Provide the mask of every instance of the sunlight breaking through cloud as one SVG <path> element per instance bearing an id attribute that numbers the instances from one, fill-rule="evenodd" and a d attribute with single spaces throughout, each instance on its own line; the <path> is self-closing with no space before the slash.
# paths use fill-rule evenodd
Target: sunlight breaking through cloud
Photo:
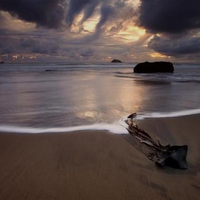
<path id="1" fill-rule="evenodd" d="M 35 0 L 25 1 L 17 0 L 13 2 L 12 0 L 2 0 L 0 3 L 0 55 L 7 59 L 16 54 L 26 55 L 30 54 L 39 59 L 48 57 L 48 59 L 68 60 L 105 61 L 113 58 L 124 59 L 127 61 L 137 61 L 161 59 L 182 60 L 187 59 L 191 57 L 197 61 L 200 53 L 198 46 L 200 40 L 199 23 L 200 16 L 196 9 L 200 5 L 198 0 L 192 0 L 191 3 L 186 3 L 180 0 L 175 1 L 169 0 L 165 1 L 129 0 L 51 0 Z M 33 46 L 29 45 L 25 46 L 21 44 L 22 39 L 27 42 L 32 42 Z M 184 13 L 189 13 L 187 18 Z M 181 8 L 179 13 L 177 6 Z M 93 52 L 88 54 L 87 52 Z"/>

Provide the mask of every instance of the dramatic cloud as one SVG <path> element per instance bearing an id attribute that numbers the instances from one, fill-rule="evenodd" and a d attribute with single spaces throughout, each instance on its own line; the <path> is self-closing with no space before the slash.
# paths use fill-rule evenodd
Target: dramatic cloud
<path id="1" fill-rule="evenodd" d="M 149 43 L 149 47 L 152 49 L 165 55 L 172 56 L 181 56 L 189 54 L 195 54 L 200 53 L 200 37 L 194 37 L 188 36 L 180 38 L 171 38 L 158 36 L 154 36 L 154 37 Z"/>
<path id="2" fill-rule="evenodd" d="M 29 60 L 29 58 L 55 60 L 80 61 L 109 61 L 113 58 L 129 61 L 137 61 L 167 59 L 176 60 L 176 58 L 183 60 L 192 58 L 197 60 L 200 55 L 200 14 L 199 10 L 200 4 L 200 0 L 14 0 L 0 0 L 0 55 L 6 60 L 14 60 L 11 58 L 21 58 Z"/>
<path id="3" fill-rule="evenodd" d="M 198 0 L 141 0 L 140 13 L 139 21 L 139 25 L 152 32 L 157 33 L 172 33 L 170 34 L 177 33 L 186 32 L 193 29 L 200 28 L 200 14 L 199 10 L 200 6 L 200 1 Z"/>
<path id="4" fill-rule="evenodd" d="M 96 31 L 97 33 L 100 32 L 101 27 L 104 25 L 109 18 L 110 17 L 114 14 L 114 12 L 113 8 L 108 5 L 103 5 L 101 8 L 101 17 L 96 27 Z"/>
<path id="5" fill-rule="evenodd" d="M 82 15 L 81 20 L 80 18 L 78 24 L 80 26 L 90 18 L 94 16 L 95 12 L 100 16 L 98 21 L 96 23 L 96 32 L 100 31 L 101 27 L 105 25 L 106 22 L 110 20 L 115 19 L 115 23 L 118 20 L 122 21 L 122 20 L 126 21 L 128 15 L 130 18 L 130 13 L 131 11 L 133 16 L 133 9 L 129 6 L 132 5 L 129 1 L 125 2 L 121 0 L 106 0 L 108 1 L 100 0 L 28 0 L 0 0 L 0 12 L 1 11 L 7 12 L 15 18 L 17 18 L 27 22 L 35 23 L 37 26 L 56 29 L 62 27 L 71 29 L 72 26 L 78 16 Z M 0 13 L 0 22 L 4 20 L 4 17 L 1 12 Z"/>
<path id="6" fill-rule="evenodd" d="M 57 28 L 61 26 L 62 26 L 63 21 L 66 7 L 65 0 L 14 0 L 16 1 L 10 0 L 0 0 L 0 10 L 8 12 L 13 16 L 17 17 L 22 20 L 35 23 L 39 26 L 43 26 L 49 28 Z"/>
<path id="7" fill-rule="evenodd" d="M 200 1 L 198 0 L 162 0 L 141 0 L 141 4 L 139 10 L 139 16 L 137 24 L 141 27 L 145 28 L 149 34 L 153 34 L 151 40 L 149 41 L 148 48 L 153 50 L 158 53 L 163 55 L 168 56 L 175 58 L 181 58 L 189 59 L 189 57 L 193 58 L 197 58 L 200 53 L 200 37 L 199 33 L 200 27 L 200 11 L 199 13 Z"/>
<path id="8" fill-rule="evenodd" d="M 69 7 L 66 19 L 68 26 L 71 26 L 74 21 L 75 17 L 83 11 L 84 11 L 84 15 L 82 21 L 81 21 L 82 23 L 88 19 L 90 17 L 91 17 L 94 12 L 95 9 L 100 2 L 100 0 L 71 0 L 69 4 Z"/>

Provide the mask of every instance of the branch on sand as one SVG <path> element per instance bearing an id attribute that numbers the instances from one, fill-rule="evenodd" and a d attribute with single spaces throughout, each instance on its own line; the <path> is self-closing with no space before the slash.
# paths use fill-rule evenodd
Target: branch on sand
<path id="1" fill-rule="evenodd" d="M 179 146 L 172 146 L 169 144 L 165 146 L 161 145 L 160 141 L 156 142 L 155 142 L 148 133 L 138 127 L 134 120 L 137 116 L 136 113 L 132 113 L 134 114 L 129 115 L 125 121 L 128 126 L 127 131 L 133 136 L 140 141 L 140 143 L 147 145 L 149 149 L 149 153 L 148 153 L 147 157 L 151 160 L 157 165 L 161 167 L 168 166 L 174 168 L 183 169 L 187 169 L 187 164 L 186 159 L 188 147 L 187 145 Z"/>

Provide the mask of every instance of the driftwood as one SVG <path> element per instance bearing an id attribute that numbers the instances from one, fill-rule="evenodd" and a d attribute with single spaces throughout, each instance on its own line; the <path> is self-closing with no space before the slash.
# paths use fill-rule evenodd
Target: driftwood
<path id="1" fill-rule="evenodd" d="M 161 145 L 159 141 L 155 142 L 148 133 L 138 127 L 136 123 L 134 121 L 135 116 L 136 118 L 136 113 L 132 113 L 134 114 L 129 115 L 125 121 L 128 126 L 128 128 L 127 129 L 129 133 L 140 141 L 140 143 L 147 145 L 149 148 L 149 152 L 147 156 L 149 159 L 153 161 L 157 165 L 161 167 L 167 166 L 180 169 L 187 169 L 187 166 L 186 159 L 188 147 L 187 145 L 179 146 L 175 146 L 167 145 L 165 146 Z"/>

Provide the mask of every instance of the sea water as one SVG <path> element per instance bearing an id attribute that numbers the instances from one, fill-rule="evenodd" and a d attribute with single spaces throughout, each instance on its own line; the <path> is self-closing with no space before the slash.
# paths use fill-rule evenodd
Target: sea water
<path id="1" fill-rule="evenodd" d="M 88 129 L 106 130 L 119 133 L 127 131 L 121 123 L 123 118 L 134 112 L 138 113 L 138 118 L 142 119 L 146 117 L 165 117 L 176 116 L 200 113 L 200 66 L 183 64 L 175 65 L 175 72 L 172 74 L 133 74 L 133 68 L 135 64 L 131 63 L 112 64 L 108 63 L 16 63 L 0 65 L 0 131 L 37 133 L 48 132 L 61 132 Z"/>

